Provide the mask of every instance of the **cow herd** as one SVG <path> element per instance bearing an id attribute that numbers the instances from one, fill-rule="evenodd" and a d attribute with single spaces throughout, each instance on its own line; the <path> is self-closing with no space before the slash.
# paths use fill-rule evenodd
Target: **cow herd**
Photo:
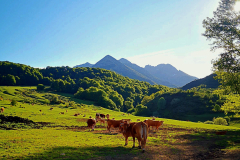
<path id="1" fill-rule="evenodd" d="M 107 129 L 111 134 L 111 128 L 118 128 L 125 138 L 125 147 L 128 143 L 128 139 L 129 137 L 133 137 L 133 149 L 135 146 L 135 138 L 137 138 L 139 146 L 138 144 L 138 149 L 142 149 L 142 152 L 145 152 L 145 147 L 148 134 L 148 130 L 149 132 L 151 125 L 153 129 L 155 126 L 155 131 L 158 131 L 158 128 L 162 125 L 164 121 L 151 120 L 147 119 L 142 122 L 131 122 L 130 123 L 131 119 L 125 119 L 119 120 L 111 119 L 109 118 L 109 114 L 106 115 L 98 113 L 96 114 L 96 118 L 92 118 L 90 117 L 87 121 L 88 128 L 89 127 L 93 132 L 97 122 L 99 122 L 105 124 L 105 120 L 107 123 Z M 104 118 L 106 117 L 107 119 Z"/>

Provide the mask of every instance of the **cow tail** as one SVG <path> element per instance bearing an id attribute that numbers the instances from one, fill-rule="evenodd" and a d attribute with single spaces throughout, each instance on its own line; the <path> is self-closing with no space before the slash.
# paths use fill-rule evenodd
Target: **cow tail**
<path id="1" fill-rule="evenodd" d="M 142 138 L 144 138 L 146 141 L 147 137 L 147 127 L 148 126 L 144 125 L 144 123 L 142 123 L 142 129 L 143 131 Z"/>

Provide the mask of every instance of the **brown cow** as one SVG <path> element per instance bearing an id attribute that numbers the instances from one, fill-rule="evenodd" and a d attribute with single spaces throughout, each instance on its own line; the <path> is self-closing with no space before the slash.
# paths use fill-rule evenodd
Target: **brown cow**
<path id="1" fill-rule="evenodd" d="M 104 114 L 100 114 L 101 119 L 102 118 L 105 118 L 105 115 Z"/>
<path id="2" fill-rule="evenodd" d="M 107 113 L 106 118 L 109 119 L 110 115 L 108 114 Z"/>
<path id="3" fill-rule="evenodd" d="M 157 132 L 158 130 L 158 129 L 162 124 L 163 126 L 163 122 L 165 121 L 160 121 L 150 120 L 147 119 L 143 121 L 148 125 L 148 130 L 150 130 L 150 126 L 155 127 L 156 127 Z"/>
<path id="4" fill-rule="evenodd" d="M 141 149 L 142 147 L 142 152 L 145 152 L 145 147 L 148 134 L 148 132 L 147 127 L 148 127 L 146 123 L 142 122 L 138 122 L 128 123 L 125 120 L 125 122 L 120 124 L 120 130 L 122 130 L 123 135 L 125 138 L 125 147 L 128 143 L 128 137 L 133 137 L 133 149 L 135 146 L 135 138 L 139 139 L 138 140 L 139 145 L 138 148 Z"/>
<path id="5" fill-rule="evenodd" d="M 94 131 L 94 127 L 95 127 L 97 121 L 94 119 L 92 118 L 87 120 L 87 124 L 90 129 L 92 129 L 92 131 Z"/>
<path id="6" fill-rule="evenodd" d="M 120 120 L 112 120 L 108 119 L 107 122 L 107 129 L 110 133 L 111 132 L 110 129 L 111 127 L 118 128 L 119 128 L 120 124 L 121 123 L 124 121 Z"/>
<path id="7" fill-rule="evenodd" d="M 100 121 L 100 124 L 105 126 L 105 119 L 101 118 L 99 118 L 98 121 Z"/>
<path id="8" fill-rule="evenodd" d="M 4 111 L 4 107 L 1 107 L 1 113 L 5 112 Z"/>
<path id="9" fill-rule="evenodd" d="M 121 119 L 124 121 L 130 122 L 132 120 L 130 119 Z"/>

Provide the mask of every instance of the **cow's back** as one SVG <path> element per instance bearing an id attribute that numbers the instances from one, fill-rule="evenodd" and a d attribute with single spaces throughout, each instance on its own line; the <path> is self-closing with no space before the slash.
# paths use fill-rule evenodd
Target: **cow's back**
<path id="1" fill-rule="evenodd" d="M 114 128 L 119 127 L 121 122 L 123 121 L 121 120 L 112 120 L 108 119 L 107 122 L 109 127 L 113 126 Z"/>
<path id="2" fill-rule="evenodd" d="M 148 130 L 147 131 L 148 125 L 144 122 L 139 122 L 135 124 L 134 123 L 132 130 L 132 134 L 136 135 L 134 136 L 136 137 L 143 138 L 147 138 Z"/>

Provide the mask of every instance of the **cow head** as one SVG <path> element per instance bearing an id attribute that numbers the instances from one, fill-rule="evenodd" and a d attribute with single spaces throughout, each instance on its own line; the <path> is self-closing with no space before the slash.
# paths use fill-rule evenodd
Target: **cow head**
<path id="1" fill-rule="evenodd" d="M 121 123 L 120 122 L 119 131 L 120 132 L 124 134 L 125 132 L 126 134 L 127 128 L 131 125 L 127 122 L 129 121 L 125 121 Z"/>

